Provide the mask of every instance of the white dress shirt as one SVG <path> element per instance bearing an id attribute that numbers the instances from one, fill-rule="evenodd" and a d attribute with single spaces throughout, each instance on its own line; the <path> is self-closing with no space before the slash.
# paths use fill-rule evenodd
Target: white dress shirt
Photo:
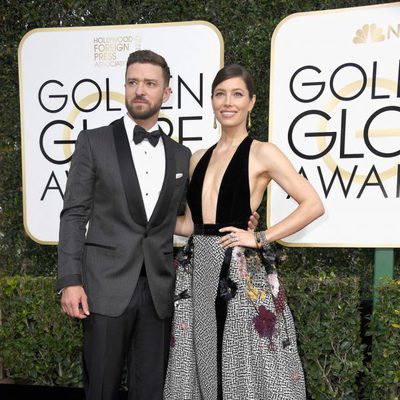
<path id="1" fill-rule="evenodd" d="M 165 153 L 163 141 L 161 137 L 154 148 L 148 140 L 144 140 L 136 145 L 133 140 L 133 132 L 136 124 L 128 115 L 124 115 L 124 123 L 130 145 L 131 152 L 141 191 L 147 217 L 149 221 L 159 197 L 165 176 Z M 158 129 L 158 123 L 149 130 L 150 132 Z"/>

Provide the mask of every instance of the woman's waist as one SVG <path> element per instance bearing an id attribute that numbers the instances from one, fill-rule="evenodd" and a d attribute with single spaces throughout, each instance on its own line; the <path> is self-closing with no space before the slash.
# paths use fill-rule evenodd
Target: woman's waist
<path id="1" fill-rule="evenodd" d="M 232 226 L 241 229 L 247 229 L 248 225 L 246 220 L 246 222 L 235 221 L 233 222 L 222 223 L 210 224 L 194 224 L 194 229 L 193 234 L 196 235 L 218 236 L 222 236 L 226 234 L 226 232 L 221 232 L 219 231 L 220 229 L 225 227 Z"/>

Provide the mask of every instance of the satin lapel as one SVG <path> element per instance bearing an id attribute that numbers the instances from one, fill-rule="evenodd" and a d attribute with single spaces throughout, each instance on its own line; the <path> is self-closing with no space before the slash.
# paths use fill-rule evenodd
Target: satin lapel
<path id="1" fill-rule="evenodd" d="M 176 180 L 175 171 L 176 171 L 175 164 L 175 156 L 172 145 L 171 141 L 163 132 L 161 136 L 163 140 L 165 152 L 166 165 L 164 182 L 157 202 L 151 217 L 150 218 L 149 225 L 158 225 L 164 218 L 173 194 L 175 187 L 175 178 Z"/>
<path id="2" fill-rule="evenodd" d="M 115 144 L 118 160 L 120 172 L 125 193 L 127 200 L 130 213 L 134 221 L 143 226 L 147 225 L 147 219 L 139 183 L 136 172 L 130 149 L 130 147 L 125 128 L 122 118 L 112 123 Z"/>

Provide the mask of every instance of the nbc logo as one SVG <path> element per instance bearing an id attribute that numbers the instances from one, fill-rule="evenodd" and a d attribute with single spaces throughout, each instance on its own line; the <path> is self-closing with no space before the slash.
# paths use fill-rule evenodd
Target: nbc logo
<path id="1" fill-rule="evenodd" d="M 361 29 L 356 30 L 356 35 L 353 39 L 353 43 L 357 44 L 375 42 L 380 42 L 385 40 L 385 36 L 382 29 L 375 24 L 365 24 Z"/>

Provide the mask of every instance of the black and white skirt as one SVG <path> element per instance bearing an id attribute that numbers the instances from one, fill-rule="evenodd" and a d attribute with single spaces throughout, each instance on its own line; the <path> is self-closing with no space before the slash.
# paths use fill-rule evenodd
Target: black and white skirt
<path id="1" fill-rule="evenodd" d="M 226 251 L 218 244 L 219 236 L 193 235 L 175 261 L 177 276 L 175 292 L 175 311 L 172 328 L 170 353 L 164 393 L 164 400 L 215 400 L 221 398 L 225 400 L 295 400 L 306 399 L 303 370 L 297 349 L 296 336 L 292 315 L 288 307 L 284 290 L 278 279 L 273 254 L 240 247 Z M 222 300 L 226 305 L 221 328 L 221 316 L 215 304 Z"/>

